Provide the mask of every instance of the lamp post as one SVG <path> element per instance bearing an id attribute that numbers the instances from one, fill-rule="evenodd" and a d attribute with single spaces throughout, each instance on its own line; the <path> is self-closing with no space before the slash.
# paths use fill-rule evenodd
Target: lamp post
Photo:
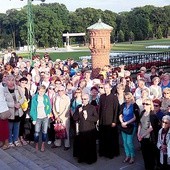
<path id="1" fill-rule="evenodd" d="M 30 58 L 32 62 L 32 57 L 34 54 L 36 50 L 35 49 L 35 41 L 34 26 L 33 16 L 32 5 L 32 1 L 35 1 L 33 0 L 27 0 L 27 43 L 29 54 L 29 60 Z M 45 2 L 45 0 L 34 0 L 37 1 Z M 24 0 L 19 0 L 22 1 Z"/>
<path id="2" fill-rule="evenodd" d="M 36 52 L 35 45 L 35 41 L 34 26 L 33 14 L 32 5 L 32 1 L 34 0 L 27 0 L 27 42 L 29 54 L 29 60 L 30 58 L 32 62 L 32 57 L 35 53 Z M 38 1 L 45 2 L 45 0 L 44 0 L 40 0 Z"/>

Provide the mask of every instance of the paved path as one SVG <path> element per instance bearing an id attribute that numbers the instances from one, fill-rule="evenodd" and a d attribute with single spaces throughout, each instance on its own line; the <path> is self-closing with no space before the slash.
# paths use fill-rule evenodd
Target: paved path
<path id="1" fill-rule="evenodd" d="M 98 157 L 98 158 L 97 162 L 91 165 L 89 165 L 84 163 L 78 164 L 77 159 L 72 156 L 72 147 L 69 151 L 64 151 L 63 147 L 58 148 L 54 149 L 51 149 L 51 145 L 46 145 L 46 149 L 45 152 L 39 152 L 41 151 L 36 152 L 34 145 L 28 145 L 21 147 L 17 147 L 4 151 L 0 148 L 0 170 L 144 170 L 143 161 L 141 154 L 141 151 L 137 151 L 137 148 L 136 150 L 136 154 L 135 163 L 131 165 L 127 163 L 121 163 L 124 158 L 124 154 L 123 147 L 121 147 L 121 154 L 120 156 L 113 159 L 109 159 L 102 157 Z M 137 142 L 135 142 L 136 147 L 138 147 L 139 146 Z"/>

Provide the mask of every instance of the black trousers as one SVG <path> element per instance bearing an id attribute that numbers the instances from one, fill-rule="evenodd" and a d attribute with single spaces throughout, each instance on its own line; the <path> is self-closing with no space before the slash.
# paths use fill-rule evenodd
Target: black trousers
<path id="1" fill-rule="evenodd" d="M 119 147 L 119 137 L 118 128 L 116 127 L 111 127 L 111 125 L 100 125 L 99 128 L 99 156 L 103 156 L 111 159 L 120 154 Z"/>
<path id="2" fill-rule="evenodd" d="M 147 170 L 154 170 L 155 164 L 154 145 L 150 140 L 151 139 L 145 138 L 143 140 L 142 138 L 141 144 L 141 148 L 144 162 L 145 168 Z"/>
<path id="3" fill-rule="evenodd" d="M 48 128 L 48 140 L 54 142 L 55 140 L 55 134 L 54 127 L 55 121 L 50 120 L 51 122 L 50 121 L 50 126 Z"/>
<path id="4" fill-rule="evenodd" d="M 24 136 L 25 138 L 25 129 L 26 117 L 26 113 L 25 111 L 23 115 L 22 115 L 20 119 L 20 123 L 19 136 Z"/>

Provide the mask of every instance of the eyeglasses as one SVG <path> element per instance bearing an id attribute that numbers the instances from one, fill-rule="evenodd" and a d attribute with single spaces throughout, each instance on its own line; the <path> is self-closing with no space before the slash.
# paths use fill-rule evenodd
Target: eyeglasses
<path id="1" fill-rule="evenodd" d="M 99 87 L 99 89 L 104 89 L 104 87 Z"/>
<path id="2" fill-rule="evenodd" d="M 149 106 L 151 104 L 147 103 L 141 103 L 144 105 Z"/>
<path id="3" fill-rule="evenodd" d="M 154 107 L 159 107 L 159 105 L 154 105 Z"/>
<path id="4" fill-rule="evenodd" d="M 89 100 L 86 98 L 82 98 L 82 100 Z"/>
<path id="5" fill-rule="evenodd" d="M 53 90 L 55 89 L 50 87 L 49 90 Z"/>
<path id="6" fill-rule="evenodd" d="M 58 90 L 58 92 L 65 91 L 63 90 Z"/>
<path id="7" fill-rule="evenodd" d="M 162 121 L 162 123 L 167 124 L 168 124 L 168 122 Z"/>
<path id="8" fill-rule="evenodd" d="M 165 94 L 170 94 L 168 93 L 162 93 Z"/>

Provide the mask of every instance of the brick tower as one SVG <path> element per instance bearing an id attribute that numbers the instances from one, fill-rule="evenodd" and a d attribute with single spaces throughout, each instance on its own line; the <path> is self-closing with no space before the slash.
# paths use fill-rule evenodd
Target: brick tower
<path id="1" fill-rule="evenodd" d="M 96 77 L 98 74 L 101 68 L 102 68 L 106 65 L 109 65 L 109 55 L 111 47 L 110 42 L 110 34 L 113 29 L 114 28 L 102 22 L 100 18 L 99 21 L 93 25 L 87 28 L 89 31 L 90 38 L 89 49 L 91 50 L 92 64 L 93 73 L 93 77 Z"/>

